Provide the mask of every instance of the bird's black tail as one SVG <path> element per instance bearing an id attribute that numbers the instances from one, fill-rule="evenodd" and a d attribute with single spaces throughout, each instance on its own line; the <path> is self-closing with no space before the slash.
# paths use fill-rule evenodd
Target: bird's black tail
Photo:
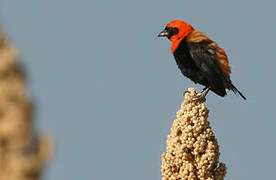
<path id="1" fill-rule="evenodd" d="M 231 82 L 231 87 L 230 88 L 236 95 L 238 93 L 245 101 L 246 99 L 246 97 L 234 86 Z"/>

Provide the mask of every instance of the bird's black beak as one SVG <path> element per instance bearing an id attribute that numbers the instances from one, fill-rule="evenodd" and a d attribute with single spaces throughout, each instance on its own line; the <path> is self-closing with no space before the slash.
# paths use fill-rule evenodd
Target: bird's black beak
<path id="1" fill-rule="evenodd" d="M 168 33 L 167 29 L 165 29 L 157 35 L 159 36 L 157 37 L 168 37 L 169 35 L 169 31 Z"/>

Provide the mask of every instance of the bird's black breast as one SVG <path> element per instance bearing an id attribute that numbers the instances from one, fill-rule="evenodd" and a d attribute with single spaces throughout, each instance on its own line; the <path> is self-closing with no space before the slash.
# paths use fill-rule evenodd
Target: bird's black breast
<path id="1" fill-rule="evenodd" d="M 175 51 L 174 56 L 177 64 L 182 73 L 187 77 L 196 83 L 202 84 L 206 87 L 211 87 L 212 91 L 221 96 L 226 96 L 225 86 L 226 78 L 225 78 L 221 69 L 217 61 L 217 56 L 212 53 L 213 49 L 210 49 L 210 42 L 206 41 L 196 42 L 187 42 L 186 39 L 183 39 Z"/>
<path id="2" fill-rule="evenodd" d="M 205 86 L 208 86 L 208 82 L 206 78 L 204 76 L 201 71 L 197 66 L 191 56 L 188 45 L 186 39 L 183 39 L 173 54 L 175 58 L 177 64 L 183 75 L 187 77 L 193 81 L 193 82 L 201 84 Z"/>

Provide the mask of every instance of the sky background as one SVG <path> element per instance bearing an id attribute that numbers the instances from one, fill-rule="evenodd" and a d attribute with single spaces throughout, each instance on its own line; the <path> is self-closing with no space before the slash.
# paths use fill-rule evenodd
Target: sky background
<path id="1" fill-rule="evenodd" d="M 220 160 L 226 163 L 228 170 L 226 179 L 249 179 L 254 180 L 275 178 L 276 151 L 275 134 L 276 120 L 275 114 L 276 108 L 275 54 L 276 30 L 275 20 L 276 16 L 276 0 L 270 0 L 194 1 L 180 0 L 171 1 L 165 0 L 152 1 L 144 0 L 135 1 L 127 0 L 108 1 L 104 0 L 43 0 L 0 0 L 0 19 L 7 35 L 19 52 L 21 61 L 27 70 L 29 82 L 28 87 L 37 106 L 36 126 L 40 132 L 50 132 L 56 141 L 56 154 L 44 174 L 44 180 L 138 180 L 145 179 L 156 180 L 161 179 L 160 170 L 160 154 L 165 151 L 167 136 L 176 113 L 183 99 L 183 91 L 192 86 L 202 88 L 181 75 L 170 51 L 170 44 L 167 39 L 157 38 L 157 34 L 173 19 L 185 20 L 217 42 L 227 52 L 232 70 L 232 80 L 235 85 L 249 99 L 245 101 L 231 92 L 224 99 L 209 92 L 206 104 L 210 111 L 209 120 L 220 145 Z"/>

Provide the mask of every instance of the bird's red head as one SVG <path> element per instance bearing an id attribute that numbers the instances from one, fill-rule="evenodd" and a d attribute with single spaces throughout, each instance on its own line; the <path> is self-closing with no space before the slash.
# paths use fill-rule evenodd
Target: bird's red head
<path id="1" fill-rule="evenodd" d="M 193 27 L 189 24 L 181 20 L 174 20 L 172 21 L 166 25 L 165 29 L 157 36 L 162 37 L 167 37 L 172 43 L 172 45 L 171 48 L 173 54 L 174 52 L 178 46 L 181 41 L 193 31 L 194 31 Z"/>

